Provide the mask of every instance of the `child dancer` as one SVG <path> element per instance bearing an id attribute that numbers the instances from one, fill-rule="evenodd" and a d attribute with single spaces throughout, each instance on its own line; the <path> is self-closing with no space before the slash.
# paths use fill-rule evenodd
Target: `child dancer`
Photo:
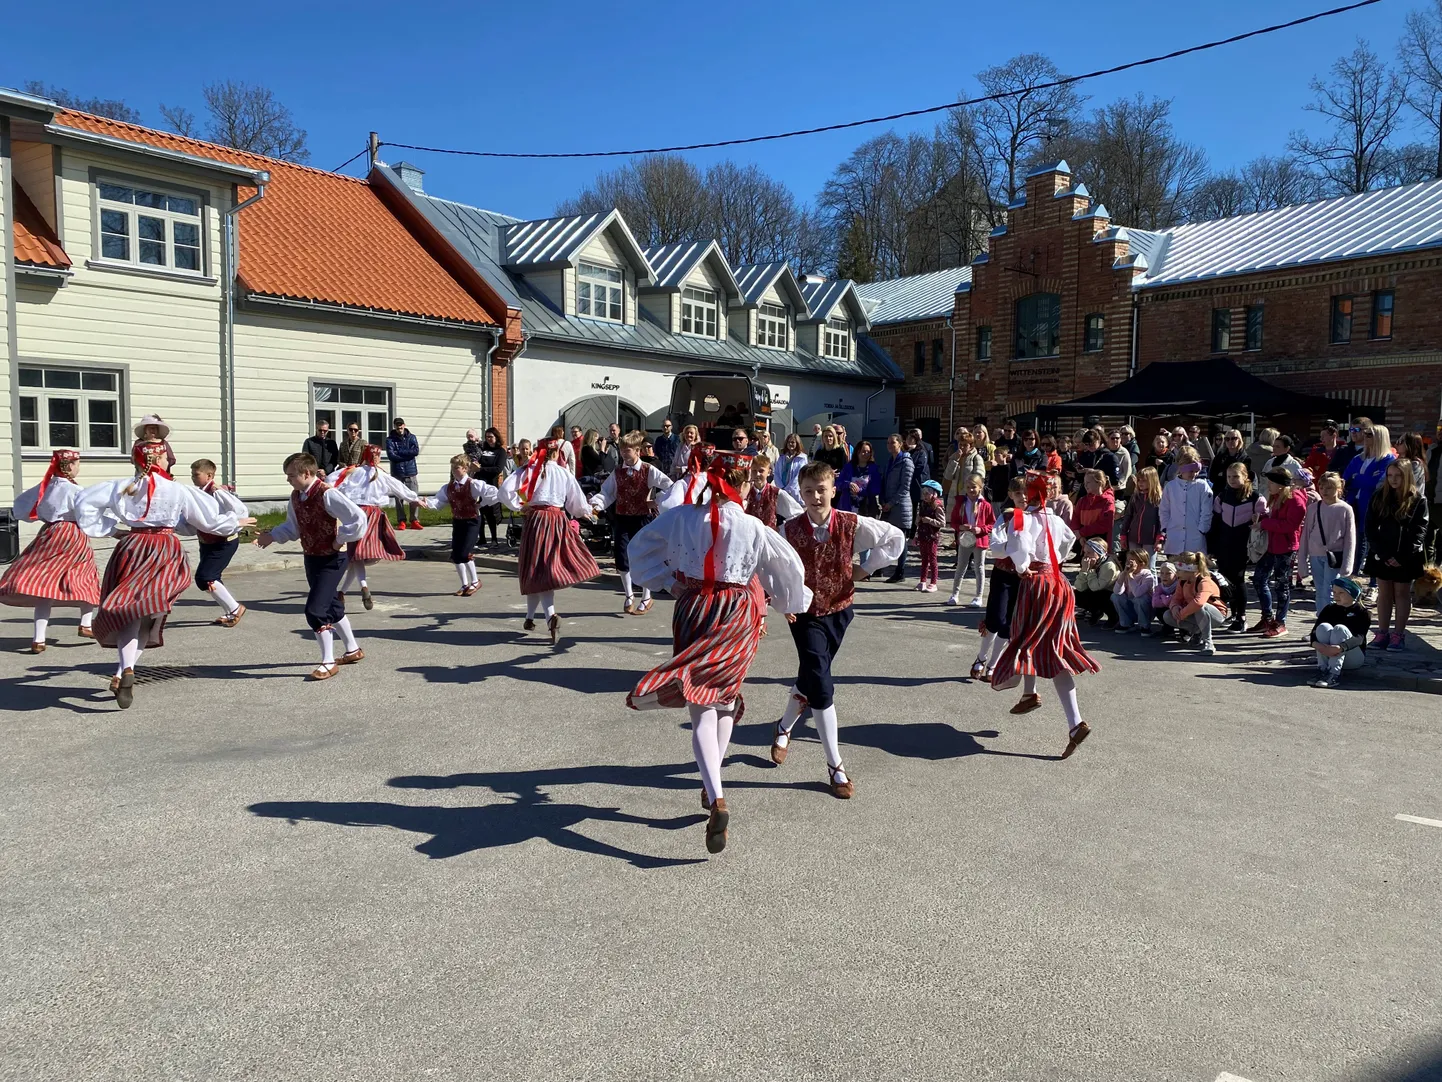
<path id="1" fill-rule="evenodd" d="M 40 531 L 0 580 L 0 604 L 34 608 L 34 629 L 29 653 L 37 654 L 45 651 L 48 623 L 55 605 L 79 607 L 79 637 L 93 639 L 92 620 L 100 594 L 99 576 L 86 532 L 76 522 L 75 506 L 83 491 L 77 481 L 80 453 L 73 450 L 56 450 L 39 485 L 20 494 L 13 511 L 18 518 L 44 523 Z M 110 531 L 109 526 L 100 526 L 94 536 L 106 536 Z"/>
<path id="2" fill-rule="evenodd" d="M 195 573 L 195 583 L 198 588 L 209 593 L 222 609 L 222 615 L 213 622 L 228 629 L 234 627 L 248 610 L 237 602 L 220 579 L 238 549 L 239 539 L 237 534 L 227 536 L 197 532 L 200 556 Z M 221 510 L 233 514 L 240 520 L 249 514 L 244 504 L 231 492 L 214 482 L 216 467 L 213 461 L 200 458 L 190 465 L 192 482 L 198 490 L 214 498 Z"/>
<path id="3" fill-rule="evenodd" d="M 286 479 L 293 491 L 287 505 L 285 522 L 261 533 L 254 543 L 265 549 L 274 543 L 300 539 L 309 589 L 305 606 L 306 621 L 316 635 L 321 651 L 321 664 L 309 674 L 312 681 L 328 680 L 338 672 L 338 666 L 357 663 L 364 658 L 345 612 L 343 597 L 338 590 L 347 562 L 344 547 L 361 539 L 367 531 L 369 514 L 318 476 L 318 464 L 310 454 L 299 454 L 288 457 L 284 466 Z M 340 631 L 346 649 L 338 663 L 334 655 L 334 632 Z"/>
<path id="4" fill-rule="evenodd" d="M 1083 672 L 1098 672 L 1099 667 L 1082 646 L 1075 623 L 1075 595 L 1061 573 L 1061 565 L 1076 539 L 1066 522 L 1047 508 L 1047 480 L 1044 474 L 1029 474 L 1026 491 L 1028 508 L 1007 534 L 1001 551 L 1012 560 L 1021 578 L 1011 637 L 996 666 L 991 685 L 999 691 L 1023 683 L 1023 694 L 1011 713 L 1024 714 L 1042 706 L 1036 687 L 1037 677 L 1051 678 L 1059 696 L 1068 725 L 1069 740 L 1060 758 L 1069 758 L 1092 731 L 1079 714 L 1074 676 Z"/>
<path id="5" fill-rule="evenodd" d="M 549 439 L 541 440 L 528 463 L 508 476 L 501 485 L 501 501 L 511 510 L 524 512 L 525 519 L 518 559 L 521 592 L 527 597 L 527 612 L 524 629 L 533 630 L 538 609 L 544 613 L 553 646 L 559 642 L 560 618 L 555 612 L 554 591 L 598 577 L 601 571 L 583 542 L 578 529 L 567 518 L 594 517 L 589 502 L 573 474 L 560 461 L 560 444 Z"/>
<path id="6" fill-rule="evenodd" d="M 776 528 L 779 521 L 787 521 L 801 514 L 802 506 L 791 494 L 772 483 L 772 462 L 764 455 L 756 455 L 752 463 L 750 489 L 746 502 L 746 513 L 758 518 L 769 527 Z"/>
<path id="7" fill-rule="evenodd" d="M 480 539 L 482 519 L 481 508 L 497 505 L 501 499 L 498 489 L 470 475 L 471 459 L 462 452 L 451 459 L 452 479 L 431 498 L 422 501 L 422 505 L 436 511 L 443 503 L 450 507 L 452 514 L 451 562 L 455 565 L 462 586 L 453 596 L 470 597 L 481 587 L 474 561 L 474 551 Z"/>
<path id="8" fill-rule="evenodd" d="M 799 485 L 805 513 L 788 521 L 781 532 L 796 551 L 805 570 L 805 584 L 813 596 L 805 612 L 786 615 L 798 653 L 798 675 L 782 717 L 776 722 L 770 756 L 777 765 L 785 763 L 791 734 L 802 710 L 809 707 L 826 755 L 829 787 L 835 798 L 850 799 L 855 789 L 842 764 L 831 666 L 853 616 L 854 582 L 896 562 L 907 542 L 902 530 L 881 520 L 832 509 L 836 472 L 825 462 L 813 462 L 801 469 Z M 852 563 L 857 553 L 865 551 L 867 556 L 858 567 Z"/>
<path id="9" fill-rule="evenodd" d="M 983 498 L 984 480 L 980 474 L 973 474 L 965 480 L 963 496 L 954 502 L 950 520 L 951 528 L 956 532 L 958 553 L 953 582 L 953 591 L 947 602 L 950 606 L 959 604 L 962 584 L 967 574 L 974 573 L 976 582 L 975 594 L 970 602 L 971 607 L 982 607 L 986 554 L 989 548 L 991 531 L 995 524 L 995 513 L 990 502 Z"/>
<path id="10" fill-rule="evenodd" d="M 990 591 L 987 596 L 985 612 L 978 629 L 981 635 L 981 645 L 970 672 L 972 680 L 984 679 L 990 682 L 1003 646 L 1010 638 L 1012 617 L 1020 579 L 1011 560 L 1002 550 L 1012 531 L 1021 527 L 1026 495 L 1026 478 L 1019 475 L 1011 478 L 1007 494 L 1013 510 L 1003 512 L 995 521 L 989 547 L 993 553 L 1002 553 L 993 559 Z M 998 447 L 999 453 L 1006 448 Z"/>
<path id="11" fill-rule="evenodd" d="M 651 590 L 643 585 L 640 605 L 636 607 L 629 554 L 630 541 L 649 521 L 653 512 L 655 495 L 672 487 L 673 481 L 655 466 L 641 461 L 641 449 L 646 437 L 640 431 L 632 431 L 619 440 L 620 464 L 604 481 L 598 494 L 591 498 L 591 507 L 598 512 L 615 505 L 612 528 L 615 564 L 622 581 L 624 614 L 645 615 L 652 607 Z"/>
<path id="12" fill-rule="evenodd" d="M 917 591 L 936 592 L 939 577 L 938 554 L 941 532 L 946 523 L 942 488 L 940 482 L 929 480 L 921 484 L 921 498 L 917 511 L 917 535 L 921 569 Z"/>
<path id="13" fill-rule="evenodd" d="M 163 630 L 173 604 L 191 583 L 188 563 L 174 530 L 183 523 L 199 532 L 227 537 L 255 520 L 237 516 L 197 490 L 173 481 L 166 469 L 167 451 L 163 441 L 141 443 L 135 449 L 137 472 L 134 478 L 100 483 L 85 489 L 76 505 L 77 521 L 89 534 L 117 523 L 129 528 L 112 553 L 102 583 L 94 631 L 100 645 L 117 649 L 118 665 L 110 686 L 120 709 L 133 705 L 134 671 L 143 649 L 163 647 Z"/>
<path id="14" fill-rule="evenodd" d="M 643 676 L 626 700 L 633 709 L 688 707 L 692 729 L 692 746 L 703 783 L 702 802 L 711 813 L 706 828 L 706 849 L 713 854 L 721 852 L 727 843 L 729 811 L 721 781 L 721 768 L 734 723 L 745 711 L 740 689 L 757 650 L 766 594 L 781 613 L 804 612 L 812 602 L 800 558 L 777 532 L 743 511 L 750 475 L 750 456 L 721 451 L 713 457 L 705 480 L 712 496 L 708 503 L 686 503 L 666 509 L 632 539 L 630 555 L 634 579 L 654 589 L 670 589 L 677 598 L 673 618 L 673 657 Z"/>
<path id="15" fill-rule="evenodd" d="M 342 594 L 355 585 L 360 587 L 363 607 L 368 610 L 373 609 L 373 599 L 368 586 L 367 569 L 370 564 L 383 561 L 404 561 L 405 555 L 385 512 L 385 504 L 391 499 L 419 504 L 424 502 L 423 498 L 378 465 L 383 449 L 369 444 L 363 451 L 360 466 L 345 466 L 325 478 L 328 486 L 337 489 L 353 503 L 361 507 L 367 518 L 367 531 L 357 544 L 352 545 L 340 588 Z"/>

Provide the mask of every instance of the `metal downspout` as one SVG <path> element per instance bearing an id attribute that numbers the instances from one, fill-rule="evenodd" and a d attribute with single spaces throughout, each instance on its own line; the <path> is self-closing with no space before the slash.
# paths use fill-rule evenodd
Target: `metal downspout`
<path id="1" fill-rule="evenodd" d="M 502 339 L 502 331 L 498 326 L 491 334 L 491 343 L 483 358 L 478 358 L 478 363 L 482 365 L 481 384 L 480 418 L 482 431 L 486 428 L 491 426 L 490 418 L 491 380 L 491 364 L 493 356 L 498 349 Z"/>
<path id="2" fill-rule="evenodd" d="M 266 179 L 258 182 L 256 193 L 226 211 L 222 250 L 225 299 L 225 354 L 222 373 L 223 428 L 222 435 L 222 483 L 236 484 L 237 480 L 236 445 L 236 418 L 235 339 L 234 329 L 235 313 L 235 283 L 238 272 L 238 213 L 264 197 L 268 174 Z"/>
<path id="3" fill-rule="evenodd" d="M 951 367 L 949 385 L 948 431 L 954 433 L 955 429 L 955 391 L 957 354 L 955 329 L 952 318 L 948 317 L 944 323 L 951 335 Z"/>
<path id="4" fill-rule="evenodd" d="M 862 435 L 865 439 L 867 426 L 871 423 L 870 406 L 871 402 L 885 392 L 886 386 L 886 381 L 883 377 L 879 390 L 868 397 L 865 402 Z"/>

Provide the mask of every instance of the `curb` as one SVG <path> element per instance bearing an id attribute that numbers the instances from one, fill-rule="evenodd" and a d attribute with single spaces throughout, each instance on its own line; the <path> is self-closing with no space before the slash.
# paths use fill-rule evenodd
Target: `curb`
<path id="1" fill-rule="evenodd" d="M 1377 673 L 1373 674 L 1359 674 L 1359 678 L 1386 688 L 1432 694 L 1442 695 L 1442 678 L 1398 673 Z"/>

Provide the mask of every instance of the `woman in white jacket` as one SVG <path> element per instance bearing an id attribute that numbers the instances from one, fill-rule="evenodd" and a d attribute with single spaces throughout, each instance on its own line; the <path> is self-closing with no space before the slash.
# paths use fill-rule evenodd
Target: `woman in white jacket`
<path id="1" fill-rule="evenodd" d="M 1213 492 L 1209 482 L 1199 478 L 1200 460 L 1195 448 L 1184 447 L 1178 455 L 1176 466 L 1177 476 L 1164 485 L 1159 515 L 1161 528 L 1165 532 L 1164 551 L 1170 556 L 1189 551 L 1206 552 L 1206 535 L 1210 528 L 1213 515 Z"/>

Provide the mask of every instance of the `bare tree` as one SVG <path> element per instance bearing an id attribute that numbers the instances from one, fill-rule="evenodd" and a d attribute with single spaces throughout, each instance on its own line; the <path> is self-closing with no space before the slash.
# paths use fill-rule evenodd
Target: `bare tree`
<path id="1" fill-rule="evenodd" d="M 676 155 L 649 155 L 630 162 L 615 170 L 598 175 L 592 185 L 578 196 L 558 206 L 559 214 L 603 212 L 618 208 L 643 247 L 704 238 L 709 227 L 703 175 L 693 164 Z"/>
<path id="2" fill-rule="evenodd" d="M 798 274 L 819 273 L 834 265 L 836 257 L 835 234 L 831 223 L 823 213 L 814 208 L 806 207 L 799 212 L 792 247 L 787 257 L 794 272 Z"/>
<path id="3" fill-rule="evenodd" d="M 1248 204 L 1246 183 L 1236 171 L 1231 170 L 1208 177 L 1199 187 L 1192 198 L 1188 211 L 1188 219 L 1196 221 L 1224 218 L 1248 212 L 1253 208 Z"/>
<path id="4" fill-rule="evenodd" d="M 1050 141 L 1065 133 L 1085 99 L 1070 86 L 1046 86 L 1063 77 L 1052 61 L 1038 53 L 1027 53 L 981 72 L 977 77 L 985 95 L 1010 95 L 978 105 L 974 114 L 976 137 L 986 156 L 996 163 L 996 185 L 993 194 L 1003 206 L 1015 201 L 1024 184 L 1023 165 Z"/>
<path id="5" fill-rule="evenodd" d="M 1243 167 L 1241 175 L 1246 191 L 1246 211 L 1263 211 L 1323 198 L 1325 194 L 1325 182 L 1319 174 L 1304 167 L 1296 158 L 1289 156 L 1272 157 L 1264 155 L 1254 159 Z"/>
<path id="6" fill-rule="evenodd" d="M 141 113 L 122 100 L 93 97 L 82 97 L 65 88 L 49 85 L 37 80 L 29 80 L 22 86 L 23 93 L 49 99 L 66 108 L 136 124 L 141 123 Z"/>
<path id="7" fill-rule="evenodd" d="M 1432 0 L 1430 7 L 1410 12 L 1406 18 L 1405 30 L 1398 47 L 1399 59 L 1405 79 L 1404 101 L 1418 116 L 1432 133 L 1435 150 L 1432 176 L 1442 177 L 1442 0 Z"/>
<path id="8" fill-rule="evenodd" d="M 1380 167 L 1379 186 L 1387 187 L 1411 184 L 1433 179 L 1435 175 L 1435 165 L 1434 148 L 1428 143 L 1413 143 L 1389 147 Z"/>
<path id="9" fill-rule="evenodd" d="M 795 197 L 785 184 L 765 174 L 754 163 L 743 167 L 727 160 L 708 169 L 704 181 L 710 218 L 709 234 L 719 240 L 728 261 L 733 265 L 778 261 L 787 258 L 794 248 L 799 212 Z"/>
<path id="10" fill-rule="evenodd" d="M 1405 83 L 1360 38 L 1353 52 L 1332 64 L 1330 81 L 1315 79 L 1310 83 L 1316 99 L 1305 108 L 1327 118 L 1329 130 L 1317 138 L 1302 132 L 1293 132 L 1288 145 L 1303 164 L 1315 169 L 1324 177 L 1330 190 L 1340 194 L 1365 192 L 1385 182 L 1392 138 L 1399 126 L 1399 116 L 1404 104 Z"/>
<path id="11" fill-rule="evenodd" d="M 309 161 L 306 131 L 295 126 L 291 111 L 277 100 L 272 90 L 266 87 L 242 82 L 226 81 L 205 85 L 203 94 L 209 119 L 204 135 L 209 141 L 254 153 L 293 162 Z M 195 115 L 183 107 L 162 105 L 160 112 L 178 133 L 193 137 L 200 136 L 200 127 Z"/>

